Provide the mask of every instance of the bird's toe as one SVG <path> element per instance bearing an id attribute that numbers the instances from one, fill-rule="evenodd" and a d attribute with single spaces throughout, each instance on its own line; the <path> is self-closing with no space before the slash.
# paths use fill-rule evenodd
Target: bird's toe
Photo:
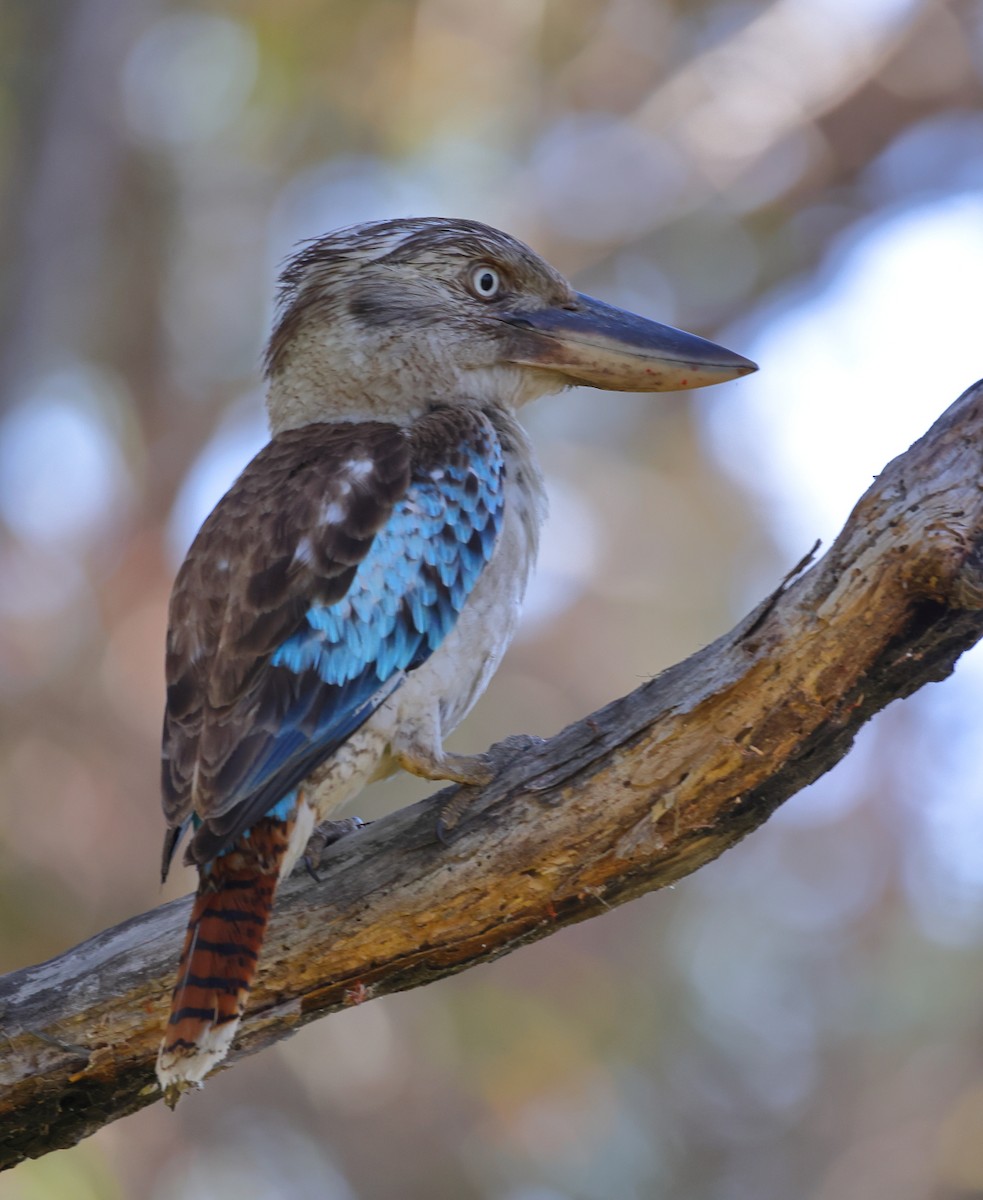
<path id="1" fill-rule="evenodd" d="M 338 820 L 327 820 L 316 826 L 309 838 L 301 862 L 305 870 L 316 881 L 320 882 L 320 877 L 317 873 L 323 854 L 327 847 L 365 828 L 367 823 L 357 816 Z"/>

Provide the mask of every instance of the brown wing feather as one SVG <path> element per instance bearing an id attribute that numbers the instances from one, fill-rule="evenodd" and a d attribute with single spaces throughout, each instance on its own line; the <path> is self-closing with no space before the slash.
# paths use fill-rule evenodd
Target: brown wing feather
<path id="1" fill-rule="evenodd" d="M 177 577 L 171 600 L 166 661 L 167 696 L 162 749 L 163 808 L 170 827 L 180 826 L 194 809 L 203 817 L 224 812 L 223 802 L 232 792 L 230 776 L 240 778 L 250 769 L 250 729 L 265 664 L 278 645 L 297 630 L 312 603 L 332 603 L 343 597 L 377 533 L 408 486 L 410 477 L 410 443 L 400 426 L 376 423 L 315 424 L 280 434 L 252 460 L 203 525 Z"/>

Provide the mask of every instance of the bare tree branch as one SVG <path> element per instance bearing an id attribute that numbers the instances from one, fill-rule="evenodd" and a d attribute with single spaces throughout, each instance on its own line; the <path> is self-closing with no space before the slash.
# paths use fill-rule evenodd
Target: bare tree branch
<path id="1" fill-rule="evenodd" d="M 402 810 L 328 852 L 321 884 L 296 876 L 282 888 L 252 999 L 229 1064 L 328 1012 L 382 993 L 414 987 L 490 959 L 695 871 L 760 824 L 782 801 L 831 767 L 846 753 L 859 726 L 890 701 L 949 674 L 958 656 L 983 635 L 983 382 L 966 392 L 910 450 L 889 464 L 854 510 L 843 532 L 821 562 L 783 586 L 720 640 L 542 745 L 515 738 L 495 749 L 501 771 L 493 784 L 470 798 L 446 846 L 435 837 L 435 814 L 449 793 Z M 58 958 L 0 979 L 0 1016 L 5 1049 L 0 1075 L 0 1166 L 72 1144 L 101 1126 L 158 1099 L 152 1066 L 189 903 L 169 904 L 98 935 Z"/>

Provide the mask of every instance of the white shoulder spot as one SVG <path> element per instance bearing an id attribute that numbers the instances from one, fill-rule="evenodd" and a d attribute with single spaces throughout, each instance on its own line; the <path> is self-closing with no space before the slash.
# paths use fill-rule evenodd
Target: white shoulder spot
<path id="1" fill-rule="evenodd" d="M 360 481 L 364 479 L 372 473 L 375 465 L 371 459 L 363 458 L 352 458 L 345 462 L 343 469 L 354 481 Z"/>
<path id="2" fill-rule="evenodd" d="M 341 522 L 345 515 L 345 506 L 335 499 L 322 505 L 320 512 L 320 523 L 328 525 L 335 525 Z"/>
<path id="3" fill-rule="evenodd" d="M 313 562 L 314 554 L 314 550 L 310 538 L 305 535 L 300 538 L 295 549 L 293 556 L 293 561 L 309 565 Z"/>

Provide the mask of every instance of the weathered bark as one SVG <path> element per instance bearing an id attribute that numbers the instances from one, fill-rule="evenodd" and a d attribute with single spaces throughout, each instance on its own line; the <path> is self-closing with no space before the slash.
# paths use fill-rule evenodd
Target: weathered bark
<path id="1" fill-rule="evenodd" d="M 841 535 L 822 560 L 786 584 L 720 640 L 542 745 L 516 740 L 497 749 L 501 770 L 494 783 L 471 798 L 445 845 L 435 837 L 435 816 L 447 793 L 396 813 L 327 852 L 321 883 L 297 875 L 282 888 L 253 997 L 228 1065 L 325 1013 L 385 992 L 413 987 L 490 959 L 692 872 L 754 829 L 785 799 L 843 757 L 860 725 L 891 701 L 950 673 L 958 656 L 983 635 L 983 383 L 965 393 L 918 443 L 888 466 L 857 505 Z M 5 1047 L 0 1076 L 0 1165 L 72 1144 L 106 1123 L 159 1099 L 152 1066 L 188 906 L 186 899 L 160 908 L 99 935 L 54 960 L 0 979 L 0 1019 Z"/>

